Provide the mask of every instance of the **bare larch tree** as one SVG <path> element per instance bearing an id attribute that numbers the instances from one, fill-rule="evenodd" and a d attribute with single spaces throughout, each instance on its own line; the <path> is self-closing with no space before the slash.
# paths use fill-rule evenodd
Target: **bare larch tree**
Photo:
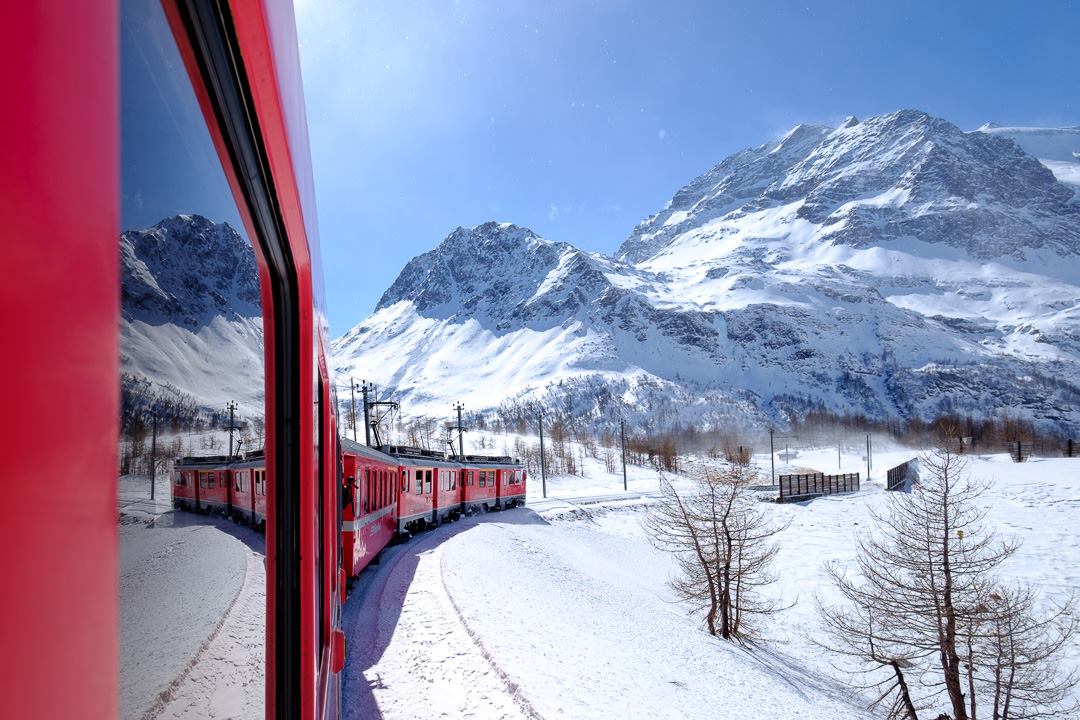
<path id="1" fill-rule="evenodd" d="M 757 469 L 746 463 L 735 463 L 722 468 L 695 466 L 689 470 L 690 485 L 681 492 L 668 477 L 661 478 L 662 500 L 650 507 L 645 524 L 654 545 L 674 554 L 679 572 L 671 582 L 676 594 L 703 614 L 708 631 L 725 639 L 739 639 L 752 635 L 755 620 L 778 611 L 777 604 L 761 596 L 759 589 L 775 581 L 771 566 L 778 549 L 772 539 L 783 527 L 771 521 L 765 513 L 754 489 L 759 479 Z"/>
<path id="2" fill-rule="evenodd" d="M 1048 716 L 1028 713 L 1034 708 L 1061 707 L 1075 683 L 1073 675 L 1060 676 L 1054 659 L 1073 631 L 1066 621 L 1071 603 L 1048 616 L 1036 616 L 1030 591 L 1001 589 L 994 572 L 1016 549 L 1017 543 L 1003 539 L 984 524 L 985 512 L 979 499 L 988 485 L 971 479 L 966 470 L 967 460 L 946 443 L 920 457 L 920 480 L 909 493 L 890 494 L 886 510 L 872 513 L 871 530 L 858 536 L 854 573 L 835 565 L 828 566 L 829 577 L 845 602 L 835 607 L 818 602 L 829 634 L 819 642 L 870 674 L 866 686 L 876 686 L 881 692 L 874 705 L 890 700 L 889 717 L 918 719 L 917 710 L 945 705 L 954 720 L 977 720 L 981 702 L 991 702 L 994 720 Z"/>

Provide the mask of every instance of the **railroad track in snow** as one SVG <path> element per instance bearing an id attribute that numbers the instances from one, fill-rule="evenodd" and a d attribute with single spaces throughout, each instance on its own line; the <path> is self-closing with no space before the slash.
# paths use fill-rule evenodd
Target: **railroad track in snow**
<path id="1" fill-rule="evenodd" d="M 640 492 L 634 491 L 618 493 L 575 496 L 548 497 L 543 499 L 529 500 L 526 506 L 536 511 L 550 510 L 563 505 L 574 507 L 620 503 L 659 499 L 661 495 L 659 491 Z"/>

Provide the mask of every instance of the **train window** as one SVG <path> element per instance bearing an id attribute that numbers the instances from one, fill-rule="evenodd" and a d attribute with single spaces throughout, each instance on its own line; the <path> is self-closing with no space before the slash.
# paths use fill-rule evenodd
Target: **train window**
<path id="1" fill-rule="evenodd" d="M 416 470 L 416 488 L 415 490 L 416 494 L 422 494 L 423 490 L 423 472 L 420 470 Z"/>
<path id="2" fill-rule="evenodd" d="M 207 123 L 211 102 L 201 105 L 191 77 L 201 85 L 200 64 L 183 28 L 195 26 L 177 19 L 175 32 L 162 9 L 192 5 L 151 0 L 119 1 L 121 198 L 117 297 L 121 300 L 118 511 L 119 565 L 119 718 L 262 716 L 265 699 L 266 625 L 265 541 L 256 526 L 265 518 L 266 501 L 233 493 L 250 487 L 249 468 L 228 476 L 240 450 L 261 450 L 266 429 L 262 297 L 249 213 L 228 180 L 226 143 Z M 265 478 L 259 474 L 259 495 L 266 495 Z M 236 668 L 243 668 L 243 683 L 237 681 Z"/>
<path id="3" fill-rule="evenodd" d="M 432 493 L 432 470 L 425 470 L 425 493 Z"/>

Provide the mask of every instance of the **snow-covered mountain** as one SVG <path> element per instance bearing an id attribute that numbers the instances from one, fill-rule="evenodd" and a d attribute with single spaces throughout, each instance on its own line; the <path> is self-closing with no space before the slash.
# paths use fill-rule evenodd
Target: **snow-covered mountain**
<path id="1" fill-rule="evenodd" d="M 261 414 L 264 391 L 262 363 L 263 337 L 258 276 L 252 245 L 227 223 L 216 223 L 198 215 L 182 215 L 163 220 L 148 229 L 126 231 L 120 236 L 122 296 L 121 342 L 121 370 L 159 385 L 169 384 L 216 409 L 235 399 L 247 413 Z"/>
<path id="2" fill-rule="evenodd" d="M 1055 424 L 1080 425 L 1080 203 L 1054 173 L 1010 138 L 995 132 L 967 132 L 922 112 L 905 110 L 860 121 L 850 118 L 839 127 L 798 126 L 780 140 L 734 154 L 679 190 L 664 209 L 640 223 L 613 258 L 587 253 L 513 225 L 492 223 L 452 232 L 437 248 L 412 260 L 381 299 L 374 314 L 334 343 L 337 369 L 393 389 L 414 413 L 446 414 L 455 399 L 477 410 L 563 382 L 562 394 L 577 412 L 605 413 L 596 399 L 641 410 L 667 396 L 685 421 L 722 424 L 736 415 L 755 422 L 819 404 L 838 412 L 861 412 L 873 416 L 928 417 L 951 410 L 985 415 L 1005 408 Z"/>
<path id="3" fill-rule="evenodd" d="M 1080 126 L 1059 128 L 1004 127 L 993 123 L 987 123 L 978 129 L 982 132 L 1011 139 L 1027 153 L 1037 158 L 1054 173 L 1058 180 L 1072 187 L 1080 197 Z"/>

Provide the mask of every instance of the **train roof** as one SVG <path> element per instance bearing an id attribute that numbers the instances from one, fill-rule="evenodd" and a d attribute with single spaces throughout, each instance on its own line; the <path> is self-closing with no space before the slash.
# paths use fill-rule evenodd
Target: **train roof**
<path id="1" fill-rule="evenodd" d="M 521 468 L 521 460 L 506 456 L 465 455 L 463 458 L 459 458 L 460 462 L 468 466 L 478 465 L 481 466 L 493 466 L 502 467 Z"/>
<path id="2" fill-rule="evenodd" d="M 394 458 L 378 449 L 359 443 L 344 437 L 340 437 L 340 444 L 343 451 L 392 465 L 396 463 Z"/>
<path id="3" fill-rule="evenodd" d="M 175 463 L 176 466 L 200 466 L 204 467 L 215 466 L 224 466 L 230 464 L 230 457 L 223 455 L 218 456 L 187 456 L 178 458 Z"/>

